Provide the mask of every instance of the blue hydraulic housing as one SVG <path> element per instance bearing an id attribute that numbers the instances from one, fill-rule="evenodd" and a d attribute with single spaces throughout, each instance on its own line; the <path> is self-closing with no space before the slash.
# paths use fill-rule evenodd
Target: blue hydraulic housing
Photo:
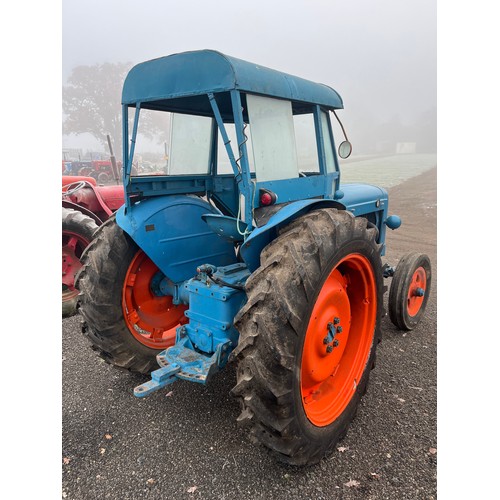
<path id="1" fill-rule="evenodd" d="M 250 273 L 246 265 L 242 263 L 237 263 L 232 265 L 218 268 L 212 275 L 208 266 L 203 271 L 195 278 L 188 281 L 183 287 L 189 292 L 189 309 L 184 313 L 190 320 L 185 327 L 185 332 L 193 346 L 203 352 L 209 354 L 214 352 L 219 344 L 229 341 L 232 348 L 237 345 L 239 335 L 233 325 L 233 319 L 246 300 L 246 295 L 244 291 L 244 284 Z"/>
<path id="2" fill-rule="evenodd" d="M 209 264 L 199 266 L 197 276 L 184 283 L 180 295 L 189 303 L 189 308 L 185 313 L 189 320 L 188 324 L 178 327 L 177 332 L 176 344 L 162 352 L 156 357 L 161 368 L 153 372 L 151 380 L 137 387 L 133 393 L 138 397 L 143 397 L 179 379 L 206 384 L 211 376 L 225 366 L 230 354 L 237 344 L 239 335 L 233 324 L 234 317 L 247 300 L 244 290 L 244 284 L 250 273 L 246 265 L 241 262 L 232 265 L 218 268 Z"/>

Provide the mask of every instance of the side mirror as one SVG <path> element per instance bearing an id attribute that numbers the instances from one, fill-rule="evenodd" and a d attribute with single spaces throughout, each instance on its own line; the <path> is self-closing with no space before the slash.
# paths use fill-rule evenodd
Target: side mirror
<path id="1" fill-rule="evenodd" d="M 352 146 L 350 142 L 346 140 L 341 143 L 338 148 L 338 154 L 340 158 L 344 159 L 348 158 L 351 154 L 352 150 Z"/>

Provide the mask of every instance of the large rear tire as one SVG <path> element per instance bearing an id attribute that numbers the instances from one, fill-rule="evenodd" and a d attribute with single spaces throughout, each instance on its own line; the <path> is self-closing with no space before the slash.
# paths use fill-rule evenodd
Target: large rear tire
<path id="1" fill-rule="evenodd" d="M 321 209 L 302 216 L 283 229 L 280 234 L 261 254 L 261 267 L 251 275 L 246 284 L 248 300 L 235 319 L 235 324 L 240 333 L 239 343 L 234 353 L 238 361 L 237 382 L 231 393 L 240 399 L 242 409 L 238 423 L 248 427 L 251 439 L 264 445 L 281 461 L 294 465 L 314 464 L 333 451 L 335 444 L 345 435 L 367 386 L 370 371 L 374 364 L 376 347 L 380 339 L 380 324 L 383 308 L 383 284 L 380 246 L 376 242 L 376 230 L 367 226 L 366 219 L 353 217 L 350 213 L 333 209 Z"/>
<path id="2" fill-rule="evenodd" d="M 148 373 L 157 368 L 156 355 L 175 343 L 176 326 L 187 321 L 184 315 L 185 306 L 172 304 L 172 297 L 155 293 L 155 285 L 163 276 L 157 267 L 138 247 L 133 241 L 117 224 L 114 215 L 100 227 L 82 258 L 84 265 L 77 278 L 77 284 L 80 291 L 79 302 L 79 310 L 84 320 L 82 331 L 98 354 L 110 364 L 138 373 Z"/>
<path id="3" fill-rule="evenodd" d="M 73 316 L 76 312 L 78 292 L 75 286 L 75 277 L 79 271 L 82 265 L 80 259 L 85 249 L 91 241 L 94 233 L 98 227 L 94 220 L 88 216 L 76 210 L 62 207 L 62 317 L 68 317 Z"/>

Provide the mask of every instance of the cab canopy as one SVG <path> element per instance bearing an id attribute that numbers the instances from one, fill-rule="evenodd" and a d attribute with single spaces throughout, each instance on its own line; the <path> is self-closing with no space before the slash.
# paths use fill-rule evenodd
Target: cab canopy
<path id="1" fill-rule="evenodd" d="M 140 63 L 130 70 L 124 82 L 122 91 L 124 184 L 126 189 L 126 206 L 130 207 L 144 199 L 166 195 L 192 194 L 206 196 L 226 215 L 251 223 L 255 209 L 261 208 L 260 192 L 271 191 L 272 203 L 285 203 L 307 199 L 333 199 L 339 183 L 339 170 L 329 112 L 344 108 L 340 95 L 331 87 L 236 58 L 211 50 L 200 50 L 175 54 Z M 165 141 L 161 162 L 156 159 L 152 168 L 142 165 L 132 168 L 135 150 L 139 155 L 151 153 L 138 141 L 144 123 L 159 123 L 165 117 L 171 120 L 161 128 L 169 140 Z M 132 131 L 129 135 L 129 110 L 133 118 Z"/>
<path id="2" fill-rule="evenodd" d="M 212 116 L 212 110 L 206 97 L 208 93 L 219 93 L 234 90 L 290 100 L 294 109 L 294 114 L 301 114 L 301 103 L 309 105 L 316 104 L 330 110 L 343 108 L 343 103 L 339 94 L 329 86 L 313 82 L 259 65 L 228 56 L 213 50 L 202 50 L 175 54 L 141 63 L 131 69 L 124 83 L 122 95 L 122 105 L 133 106 L 140 101 L 142 108 L 157 110 L 189 113 Z M 230 100 L 219 102 L 222 117 L 229 118 L 231 114 Z"/>

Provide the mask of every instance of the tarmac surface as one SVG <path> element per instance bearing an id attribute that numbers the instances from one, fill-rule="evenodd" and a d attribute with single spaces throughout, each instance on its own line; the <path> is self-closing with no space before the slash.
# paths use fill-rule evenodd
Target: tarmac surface
<path id="1" fill-rule="evenodd" d="M 235 369 L 232 365 L 214 377 L 208 386 L 180 381 L 144 399 L 133 397 L 133 388 L 148 378 L 117 370 L 97 357 L 80 331 L 80 316 L 62 320 L 62 498 L 73 499 L 368 499 L 435 499 L 437 495 L 437 341 L 436 172 L 434 168 L 390 189 L 390 213 L 399 215 L 403 221 L 401 228 L 387 234 L 387 253 L 383 261 L 395 266 L 403 254 L 410 251 L 427 252 L 433 265 L 432 290 L 425 316 L 416 330 L 404 333 L 394 327 L 387 316 L 383 318 L 383 342 L 378 346 L 376 368 L 372 371 L 368 390 L 346 437 L 338 446 L 334 454 L 317 465 L 306 468 L 293 468 L 276 463 L 263 448 L 252 444 L 236 424 L 240 404 L 228 394 L 235 382 Z"/>

